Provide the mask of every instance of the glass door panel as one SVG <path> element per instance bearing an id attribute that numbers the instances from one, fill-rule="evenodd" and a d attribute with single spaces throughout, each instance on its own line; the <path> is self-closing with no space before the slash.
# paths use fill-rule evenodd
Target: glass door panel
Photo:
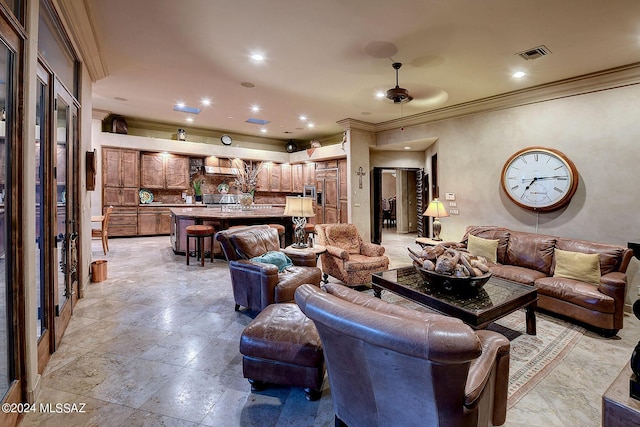
<path id="1" fill-rule="evenodd" d="M 54 283 L 54 299 L 56 319 L 55 326 L 55 339 L 54 348 L 57 348 L 71 316 L 77 289 L 78 243 L 77 218 L 79 211 L 74 201 L 78 193 L 78 172 L 76 167 L 78 154 L 77 139 L 77 109 L 70 94 L 66 90 L 63 85 L 56 80 L 55 88 L 56 96 L 52 154 L 54 158 L 55 172 L 55 183 L 54 187 L 55 207 L 56 246 L 55 255 L 57 259 L 55 264 L 57 273 Z"/>
<path id="2" fill-rule="evenodd" d="M 56 297 L 58 309 L 61 312 L 65 306 L 68 294 L 67 267 L 69 263 L 68 254 L 68 237 L 69 233 L 67 227 L 67 208 L 66 197 L 67 193 L 66 176 L 68 151 L 67 153 L 69 125 L 68 127 L 69 107 L 62 98 L 57 98 L 56 123 L 54 135 L 55 139 L 55 153 L 56 201 L 56 232 L 57 272 L 57 288 Z"/>
<path id="3" fill-rule="evenodd" d="M 45 190 L 46 186 L 44 173 L 46 165 L 45 143 L 46 119 L 46 98 L 47 85 L 38 79 L 37 88 L 36 110 L 35 171 L 35 200 L 36 223 L 35 226 L 36 248 L 36 291 L 37 299 L 36 328 L 38 339 L 42 336 L 47 327 L 47 323 L 45 306 L 46 290 L 45 256 L 46 256 L 44 233 L 45 227 L 46 210 L 43 209 L 45 205 Z"/>
<path id="4" fill-rule="evenodd" d="M 6 102 L 11 99 L 12 86 L 11 81 L 12 53 L 4 44 L 0 43 L 0 396 L 5 395 L 11 382 L 14 378 L 13 371 L 12 312 L 11 271 L 11 253 L 6 249 L 10 247 L 10 227 L 9 229 L 12 201 L 10 196 L 11 180 L 11 120 L 13 116 L 13 105 Z"/>

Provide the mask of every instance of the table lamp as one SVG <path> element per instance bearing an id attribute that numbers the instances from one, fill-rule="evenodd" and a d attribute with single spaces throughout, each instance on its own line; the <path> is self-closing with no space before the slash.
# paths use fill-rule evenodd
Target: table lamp
<path id="1" fill-rule="evenodd" d="M 313 209 L 313 199 L 311 198 L 296 196 L 286 196 L 286 203 L 284 212 L 284 216 L 291 216 L 294 227 L 295 242 L 291 247 L 298 249 L 307 247 L 305 240 L 305 233 L 304 228 L 306 224 L 306 218 L 315 216 Z"/>
<path id="2" fill-rule="evenodd" d="M 441 229 L 441 224 L 438 218 L 444 217 L 448 217 L 449 215 L 445 208 L 443 203 L 436 198 L 429 203 L 429 204 L 426 210 L 423 215 L 424 216 L 434 217 L 433 226 L 433 241 L 441 241 L 440 235 Z"/>

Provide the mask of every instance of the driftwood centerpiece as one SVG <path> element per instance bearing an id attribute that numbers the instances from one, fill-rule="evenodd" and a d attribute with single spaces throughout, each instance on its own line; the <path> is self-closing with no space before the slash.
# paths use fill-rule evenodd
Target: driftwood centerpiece
<path id="1" fill-rule="evenodd" d="M 467 291 L 473 289 L 480 290 L 492 275 L 484 257 L 475 256 L 469 253 L 463 245 L 457 242 L 448 242 L 424 249 L 418 252 L 408 248 L 410 258 L 414 261 L 414 265 L 418 268 L 426 282 L 452 291 Z"/>

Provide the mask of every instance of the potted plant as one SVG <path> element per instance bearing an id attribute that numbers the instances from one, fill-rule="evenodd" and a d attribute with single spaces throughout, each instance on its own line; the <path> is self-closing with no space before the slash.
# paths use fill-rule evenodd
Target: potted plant
<path id="1" fill-rule="evenodd" d="M 202 184 L 205 180 L 201 178 L 202 179 L 197 179 L 193 181 L 194 193 L 196 202 L 201 202 L 202 200 Z"/>

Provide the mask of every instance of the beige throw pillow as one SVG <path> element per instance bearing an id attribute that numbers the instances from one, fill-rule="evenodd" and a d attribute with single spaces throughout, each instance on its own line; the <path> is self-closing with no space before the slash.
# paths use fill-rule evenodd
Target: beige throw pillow
<path id="1" fill-rule="evenodd" d="M 600 263 L 598 254 L 587 254 L 576 252 L 567 251 L 555 249 L 554 253 L 555 259 L 555 264 L 554 277 L 564 277 L 582 281 L 596 285 L 600 284 Z"/>
<path id="2" fill-rule="evenodd" d="M 476 236 L 470 234 L 468 237 L 467 249 L 472 255 L 485 257 L 489 262 L 493 263 L 497 263 L 497 249 L 499 240 L 493 240 L 480 238 Z"/>

